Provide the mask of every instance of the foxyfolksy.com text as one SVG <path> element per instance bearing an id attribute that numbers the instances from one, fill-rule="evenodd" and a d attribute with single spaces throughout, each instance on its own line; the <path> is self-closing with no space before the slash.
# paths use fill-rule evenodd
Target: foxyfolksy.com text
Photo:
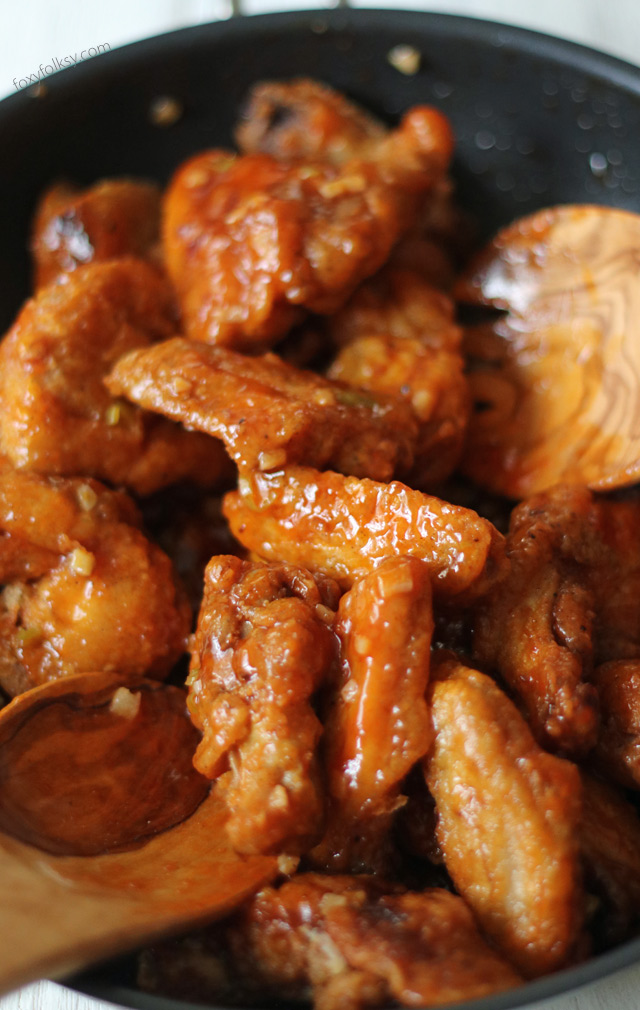
<path id="1" fill-rule="evenodd" d="M 73 66 L 80 62 L 104 52 L 109 51 L 111 47 L 109 43 L 104 43 L 97 46 L 93 46 L 83 50 L 79 53 L 71 54 L 66 56 L 61 59 L 54 57 L 50 64 L 40 64 L 37 72 L 20 79 L 14 78 L 13 83 L 17 91 L 32 84 L 39 84 L 44 77 L 64 68 Z"/>

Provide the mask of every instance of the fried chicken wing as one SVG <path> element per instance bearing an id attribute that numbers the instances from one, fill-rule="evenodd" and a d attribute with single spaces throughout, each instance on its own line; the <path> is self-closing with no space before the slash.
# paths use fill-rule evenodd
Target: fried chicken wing
<path id="1" fill-rule="evenodd" d="M 504 561 L 504 540 L 491 524 L 472 512 L 411 489 L 398 482 L 385 484 L 302 467 L 286 467 L 280 473 L 246 475 L 240 482 L 238 491 L 226 494 L 223 509 L 235 537 L 250 550 L 269 560 L 280 559 L 331 575 L 346 589 L 358 578 L 375 569 L 385 557 L 396 555 L 414 557 L 427 562 L 435 598 L 466 603 L 486 592 L 501 577 Z"/>
<path id="2" fill-rule="evenodd" d="M 36 211 L 31 243 L 35 266 L 35 288 L 39 289 L 48 285 L 60 274 L 67 273 L 86 263 L 114 259 L 130 255 L 153 261 L 159 259 L 158 248 L 160 225 L 160 191 L 156 185 L 132 179 L 108 179 L 83 190 L 67 183 L 55 183 L 43 195 Z"/>
<path id="3" fill-rule="evenodd" d="M 398 338 L 420 340 L 424 345 L 433 349 L 458 351 L 461 343 L 461 332 L 454 319 L 454 307 L 450 298 L 425 282 L 418 272 L 410 268 L 384 267 L 374 277 L 362 284 L 346 304 L 326 321 L 332 342 L 340 348 L 364 336 L 389 335 Z"/>
<path id="4" fill-rule="evenodd" d="M 597 695 L 586 679 L 591 667 L 594 595 L 585 570 L 576 560 L 571 545 L 581 539 L 586 516 L 591 506 L 591 494 L 585 487 L 561 487 L 551 494 L 537 497 L 513 510 L 507 544 L 509 573 L 505 581 L 480 606 L 474 628 L 474 656 L 484 664 L 497 670 L 522 701 L 535 734 L 555 749 L 570 753 L 586 753 L 595 743 L 598 730 Z"/>
<path id="5" fill-rule="evenodd" d="M 475 654 L 482 662 L 497 669 L 524 702 L 535 730 L 551 745 L 567 752 L 583 753 L 594 745 L 598 728 L 597 697 L 589 682 L 593 659 L 598 665 L 612 660 L 640 658 L 640 614 L 637 603 L 640 586 L 640 502 L 635 496 L 630 500 L 616 500 L 595 495 L 585 487 L 561 485 L 521 503 L 513 512 L 507 544 L 511 572 L 496 594 L 482 605 L 475 626 Z"/>
<path id="6" fill-rule="evenodd" d="M 169 337 L 174 327 L 170 296 L 156 272 L 140 260 L 125 259 L 87 265 L 45 289 L 26 304 L 0 347 L 0 392 L 3 408 L 0 418 L 0 447 L 16 466 L 50 474 L 69 475 L 86 474 L 129 487 L 142 495 L 185 478 L 211 486 L 229 467 L 222 445 L 199 433 L 185 432 L 180 426 L 112 398 L 101 380 L 125 351 Z"/>
<path id="7" fill-rule="evenodd" d="M 323 824 L 324 798 L 316 749 L 322 728 L 311 704 L 312 696 L 330 675 L 337 651 L 332 626 L 339 593 L 334 582 L 291 565 L 252 563 L 230 555 L 212 558 L 205 573 L 205 592 L 192 649 L 188 702 L 193 721 L 204 734 L 193 761 L 201 773 L 215 780 L 229 810 L 228 835 L 237 852 L 300 851 L 317 840 Z"/>
<path id="8" fill-rule="evenodd" d="M 377 146 L 384 137 L 386 129 L 380 122 L 350 102 L 341 94 L 323 84 L 304 78 L 285 82 L 271 81 L 258 83 L 251 91 L 235 136 L 242 153 L 266 153 L 280 160 L 320 158 L 338 165 L 353 157 L 362 157 Z M 454 255 L 461 243 L 461 236 L 473 230 L 452 201 L 452 185 L 444 178 L 427 195 L 419 214 L 419 220 L 391 252 L 391 259 L 394 264 L 415 269 L 430 282 L 444 290 L 452 288 L 456 273 Z"/>
<path id="9" fill-rule="evenodd" d="M 200 934 L 195 950 L 193 942 L 168 944 L 146 955 L 140 976 L 144 987 L 167 995 L 181 992 L 180 975 L 185 976 L 198 1000 L 213 1001 L 238 999 L 243 1005 L 275 996 L 296 1002 L 312 998 L 315 1010 L 361 1010 L 366 1007 L 388 1006 L 392 1000 L 404 1006 L 436 1006 L 501 991 L 521 983 L 520 976 L 482 939 L 463 900 L 439 888 L 415 894 L 366 877 L 324 876 L 309 873 L 300 875 L 278 888 L 266 887 L 232 919 L 223 936 L 216 926 Z"/>
<path id="10" fill-rule="evenodd" d="M 191 338 L 247 349 L 264 348 L 284 335 L 308 311 L 329 315 L 341 306 L 364 278 L 374 273 L 386 260 L 394 244 L 410 224 L 417 204 L 425 192 L 444 175 L 452 149 L 451 131 L 443 116 L 427 107 L 412 109 L 397 129 L 385 135 L 366 155 L 337 165 L 324 158 L 283 162 L 261 152 L 238 157 L 218 149 L 197 155 L 179 168 L 165 197 L 163 232 L 167 266 L 179 296 L 185 329 Z"/>
<path id="11" fill-rule="evenodd" d="M 323 747 L 329 798 L 329 818 L 326 836 L 312 854 L 314 865 L 347 872 L 388 872 L 390 866 L 389 833 L 395 811 L 403 804 L 401 785 L 414 764 L 426 753 L 430 743 L 430 720 L 424 696 L 428 680 L 433 620 L 428 565 L 412 557 L 388 558 L 377 569 L 359 581 L 341 598 L 335 629 L 341 644 L 342 669 L 332 702 L 326 711 Z"/>
<path id="12" fill-rule="evenodd" d="M 341 94 L 326 85 L 310 79 L 300 78 L 286 82 L 272 81 L 260 82 L 251 90 L 234 136 L 242 153 L 265 153 L 284 161 L 319 158 L 338 164 L 361 154 L 366 148 L 380 142 L 385 136 L 386 128 L 369 114 L 350 102 Z"/>
<path id="13" fill-rule="evenodd" d="M 589 576 L 595 597 L 594 652 L 597 665 L 619 659 L 640 659 L 640 609 L 637 602 L 640 597 L 640 499 L 636 490 L 617 497 L 592 495 L 592 502 L 584 533 L 575 547 L 576 554 L 589 571 Z"/>
<path id="14" fill-rule="evenodd" d="M 591 679 L 597 691 L 601 712 L 601 725 L 599 738 L 593 754 L 599 765 L 613 780 L 629 788 L 640 789 L 640 660 L 615 660 L 597 667 Z"/>
<path id="15" fill-rule="evenodd" d="M 601 903 L 598 913 L 597 931 L 601 934 L 599 938 L 607 944 L 618 942 L 627 935 L 631 926 L 640 919 L 640 819 L 636 810 L 618 789 L 583 771 L 583 804 L 580 837 L 582 854 L 585 865 L 587 886 L 596 893 Z"/>
<path id="16" fill-rule="evenodd" d="M 459 1000 L 468 1000 L 517 986 L 522 979 L 506 960 L 489 947 L 481 935 L 468 908 L 460 898 L 441 888 L 432 888 L 420 893 L 411 892 L 359 903 L 328 898 L 322 905 L 329 935 L 352 967 L 384 978 L 390 995 L 402 1005 L 411 1007 L 440 1006 Z"/>
<path id="17" fill-rule="evenodd" d="M 413 271 L 386 268 L 359 288 L 348 304 L 330 320 L 329 328 L 334 340 L 342 345 L 329 370 L 329 376 L 365 390 L 407 400 L 419 423 L 415 463 L 405 479 L 413 487 L 429 487 L 447 478 L 454 468 L 461 453 L 470 409 L 470 400 L 460 347 L 461 330 L 454 324 L 452 303 L 446 296 L 425 284 L 421 277 Z"/>
<path id="18" fill-rule="evenodd" d="M 298 369 L 272 354 L 251 358 L 231 350 L 177 337 L 149 348 L 132 351 L 119 360 L 106 382 L 113 395 L 124 395 L 141 406 L 158 412 L 188 427 L 219 437 L 240 469 L 275 470 L 293 462 L 383 480 L 390 479 L 396 469 L 407 469 L 412 460 L 416 428 L 410 409 L 390 397 L 360 394 L 344 384 L 330 382 L 313 373 Z"/>
<path id="19" fill-rule="evenodd" d="M 17 471 L 3 461 L 0 467 L 0 581 L 4 584 L 0 609 L 0 684 L 12 696 L 43 682 L 74 673 L 107 670 L 158 677 L 166 676 L 184 650 L 190 625 L 190 610 L 168 557 L 142 534 L 137 509 L 124 493 L 111 491 L 91 479 L 59 479 Z M 23 570 L 19 571 L 11 547 L 5 551 L 7 542 L 25 546 Z"/>
<path id="20" fill-rule="evenodd" d="M 443 654 L 435 664 L 434 679 L 428 694 L 433 719 L 434 745 L 424 764 L 427 783 L 435 800 L 438 819 L 437 835 L 447 868 L 458 891 L 472 909 L 482 929 L 527 978 L 539 976 L 569 963 L 582 927 L 583 900 L 579 872 L 578 833 L 580 814 L 580 779 L 576 766 L 542 751 L 516 708 L 488 676 L 466 667 L 453 656 Z"/>

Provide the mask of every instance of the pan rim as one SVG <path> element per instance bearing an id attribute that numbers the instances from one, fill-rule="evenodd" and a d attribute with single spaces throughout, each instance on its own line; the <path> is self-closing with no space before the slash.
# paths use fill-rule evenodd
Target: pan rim
<path id="1" fill-rule="evenodd" d="M 258 14 L 176 29 L 123 45 L 93 58 L 83 64 L 57 72 L 46 80 L 46 92 L 62 97 L 70 90 L 130 68 L 132 63 L 165 59 L 168 50 L 174 53 L 228 40 L 289 31 L 309 30 L 321 19 L 331 31 L 357 30 L 362 25 L 410 32 L 413 25 L 428 26 L 441 36 L 519 52 L 530 58 L 545 59 L 585 74 L 640 99 L 640 67 L 620 58 L 581 44 L 531 29 L 490 20 L 441 12 L 379 8 L 309 9 Z M 508 992 L 450 1005 L 447 1010 L 512 1010 L 575 991 L 640 962 L 640 937 L 636 937 L 582 964 L 528 983 Z M 188 1002 L 156 996 L 124 985 L 108 983 L 89 973 L 60 983 L 76 992 L 135 1010 L 191 1010 L 197 1006 Z M 34 98 L 26 90 L 0 100 L 0 129 L 6 120 L 34 110 Z M 215 1010 L 227 1010 L 219 1004 Z"/>
<path id="2" fill-rule="evenodd" d="M 135 60 L 164 59 L 168 47 L 175 53 L 190 49 L 196 41 L 200 47 L 211 39 L 217 42 L 241 36 L 265 34 L 304 28 L 311 30 L 321 21 L 332 31 L 346 31 L 363 23 L 409 31 L 414 24 L 429 24 L 445 37 L 481 43 L 503 50 L 515 49 L 530 57 L 544 58 L 588 75 L 640 98 L 640 66 L 582 44 L 531 29 L 490 20 L 440 12 L 385 8 L 310 8 L 306 9 L 247 15 L 175 29 L 117 47 L 81 64 L 55 72 L 44 83 L 44 95 L 54 95 L 71 87 L 81 86 L 97 77 L 112 76 Z M 35 86 L 0 99 L 0 129 L 4 116 L 19 115 L 26 109 L 33 110 Z"/>

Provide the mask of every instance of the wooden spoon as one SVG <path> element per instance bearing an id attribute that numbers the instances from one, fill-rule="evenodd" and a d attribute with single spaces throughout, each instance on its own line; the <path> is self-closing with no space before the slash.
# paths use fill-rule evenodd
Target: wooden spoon
<path id="1" fill-rule="evenodd" d="M 275 857 L 239 857 L 229 848 L 224 830 L 225 811 L 208 784 L 190 765 L 198 735 L 187 718 L 184 691 L 160 683 L 104 674 L 79 674 L 39 687 L 14 700 L 0 714 L 0 993 L 38 978 L 65 975 L 95 961 L 167 934 L 201 924 L 225 914 L 278 873 Z"/>
<path id="2" fill-rule="evenodd" d="M 627 486 L 640 479 L 640 215 L 598 206 L 564 206 L 539 212 L 502 230 L 470 266 L 454 292 L 460 301 L 506 311 L 505 316 L 467 330 L 466 349 L 471 365 L 470 382 L 476 405 L 462 468 L 481 486 L 512 498 L 522 498 L 563 481 L 583 483 L 598 491 Z"/>

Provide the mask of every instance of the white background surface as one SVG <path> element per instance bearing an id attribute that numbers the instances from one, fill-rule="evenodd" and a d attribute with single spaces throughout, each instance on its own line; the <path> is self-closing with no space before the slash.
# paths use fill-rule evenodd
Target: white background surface
<path id="1" fill-rule="evenodd" d="M 227 15 L 227 0 L 43 0 L 0 0 L 0 98 L 15 91 L 14 81 L 37 72 L 39 65 L 107 42 L 111 47 L 171 29 L 216 19 Z M 420 0 L 406 0 L 399 4 L 389 0 L 367 0 L 357 6 L 408 7 L 471 15 L 517 24 L 570 38 L 621 57 L 640 64 L 640 0 L 440 0 L 436 5 Z M 640 966 L 580 991 L 577 995 L 565 997 L 544 1003 L 546 1010 L 640 1010 Z M 78 995 L 52 983 L 42 982 L 0 1000 L 0 1010 L 105 1010 L 107 1006 Z M 251 13 L 314 6 L 313 0 L 244 0 L 243 7 Z"/>

